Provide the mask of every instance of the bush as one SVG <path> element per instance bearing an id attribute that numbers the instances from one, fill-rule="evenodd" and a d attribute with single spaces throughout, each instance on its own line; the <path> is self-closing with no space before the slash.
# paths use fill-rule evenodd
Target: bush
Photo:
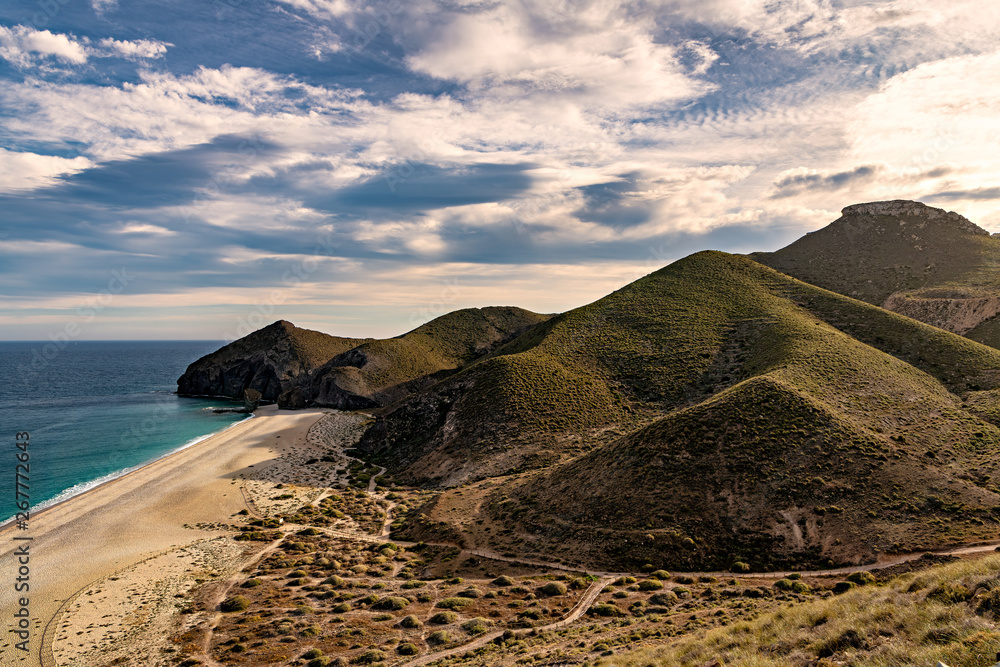
<path id="1" fill-rule="evenodd" d="M 745 573 L 750 571 L 750 566 L 747 562 L 737 561 L 731 565 L 730 570 L 735 573 Z"/>
<path id="2" fill-rule="evenodd" d="M 470 634 L 475 635 L 483 634 L 488 631 L 491 625 L 490 621 L 484 618 L 479 617 L 468 620 L 461 625 L 462 629 Z"/>
<path id="3" fill-rule="evenodd" d="M 552 581 L 554 582 L 549 582 L 542 586 L 539 590 L 540 593 L 547 596 L 559 596 L 567 594 L 567 587 L 563 582 Z"/>
<path id="4" fill-rule="evenodd" d="M 236 612 L 245 610 L 250 606 L 251 602 L 247 597 L 237 595 L 228 598 L 221 603 L 220 608 L 222 612 Z"/>
<path id="5" fill-rule="evenodd" d="M 680 584 L 690 585 L 695 583 L 695 579 L 693 577 L 686 575 L 679 575 L 674 577 L 674 581 Z"/>
<path id="6" fill-rule="evenodd" d="M 288 576 L 290 578 L 300 578 L 308 576 L 308 573 L 304 570 L 300 569 L 296 569 L 289 573 Z"/>
<path id="7" fill-rule="evenodd" d="M 423 587 L 427 585 L 425 581 L 414 579 L 412 579 L 405 582 L 402 586 L 403 589 L 414 589 Z"/>
<path id="8" fill-rule="evenodd" d="M 847 592 L 855 587 L 855 583 L 848 581 L 842 581 L 835 584 L 832 591 L 836 594 L 841 594 Z"/>
<path id="9" fill-rule="evenodd" d="M 449 597 L 440 601 L 435 605 L 437 608 L 453 610 L 461 609 L 474 603 L 472 599 L 461 597 Z"/>
<path id="10" fill-rule="evenodd" d="M 408 599 L 401 597 L 388 597 L 378 600 L 375 604 L 371 605 L 373 609 L 396 611 L 403 609 L 410 603 Z"/>
<path id="11" fill-rule="evenodd" d="M 386 655 L 381 651 L 377 649 L 371 649 L 366 651 L 353 659 L 351 662 L 355 664 L 372 664 L 386 660 Z"/>
<path id="12" fill-rule="evenodd" d="M 331 657 L 322 656 L 314 659 L 307 663 L 307 667 L 327 667 L 335 663 Z"/>
<path id="13" fill-rule="evenodd" d="M 310 659 L 317 658 L 323 655 L 324 653 L 321 649 L 317 648 L 313 648 L 302 654 L 301 658 L 306 659 Z"/>
<path id="14" fill-rule="evenodd" d="M 413 615 L 409 615 L 400 620 L 399 625 L 404 628 L 411 629 L 419 628 L 423 625 L 417 616 Z"/>
<path id="15" fill-rule="evenodd" d="M 606 603 L 599 603 L 590 607 L 588 613 L 604 617 L 622 616 L 623 612 L 619 608 L 612 604 Z"/>
<path id="16" fill-rule="evenodd" d="M 262 580 L 257 578 L 253 578 L 246 581 L 240 587 L 247 588 L 253 588 L 262 585 Z"/>
<path id="17" fill-rule="evenodd" d="M 788 591 L 792 590 L 794 582 L 789 579 L 785 578 L 779 580 L 774 583 L 773 587 L 781 590 Z"/>
<path id="18" fill-rule="evenodd" d="M 787 578 L 794 581 L 796 580 L 800 580 L 802 576 L 801 573 L 794 572 L 787 575 Z"/>
<path id="19" fill-rule="evenodd" d="M 876 582 L 876 578 L 869 572 L 865 571 L 851 573 L 846 580 L 860 586 L 871 584 Z"/>
<path id="20" fill-rule="evenodd" d="M 428 636 L 426 641 L 430 644 L 435 645 L 445 644 L 451 641 L 449 633 L 443 629 L 432 633 Z"/>
<path id="21" fill-rule="evenodd" d="M 396 651 L 399 655 L 407 656 L 411 656 L 419 654 L 419 650 L 415 644 L 407 642 L 397 646 Z"/>
<path id="22" fill-rule="evenodd" d="M 671 579 L 671 573 L 665 570 L 660 569 L 652 572 L 651 576 L 657 579 L 665 581 Z"/>
<path id="23" fill-rule="evenodd" d="M 808 585 L 801 581 L 794 581 L 792 587 L 792 591 L 799 594 L 803 594 L 810 593 L 811 589 Z"/>
<path id="24" fill-rule="evenodd" d="M 457 593 L 456 595 L 460 597 L 473 599 L 480 598 L 482 595 L 481 591 L 474 587 L 471 587 Z"/>
<path id="25" fill-rule="evenodd" d="M 345 613 L 351 611 L 351 606 L 348 602 L 343 602 L 335 605 L 331 608 L 331 612 L 336 613 Z"/>
<path id="26" fill-rule="evenodd" d="M 927 594 L 927 598 L 943 602 L 956 604 L 966 601 L 970 596 L 970 592 L 966 587 L 959 584 L 948 583 L 937 586 Z"/>
<path id="27" fill-rule="evenodd" d="M 502 575 L 491 582 L 493 585 L 501 587 L 508 587 L 514 585 L 515 581 L 510 576 Z"/>
<path id="28" fill-rule="evenodd" d="M 674 605 L 678 600 L 678 596 L 672 591 L 662 591 L 664 592 L 654 594 L 650 598 L 650 603 L 655 605 L 668 607 Z"/>
<path id="29" fill-rule="evenodd" d="M 430 617 L 428 622 L 437 625 L 444 625 L 452 623 L 456 621 L 459 616 L 453 612 L 439 612 Z"/>
<path id="30" fill-rule="evenodd" d="M 334 575 L 326 578 L 322 583 L 331 585 L 336 587 L 340 587 L 344 584 L 344 580 L 338 576 Z"/>
<path id="31" fill-rule="evenodd" d="M 638 584 L 639 590 L 643 591 L 647 591 L 662 590 L 664 586 L 662 582 L 658 580 L 654 579 L 647 579 L 642 581 Z"/>

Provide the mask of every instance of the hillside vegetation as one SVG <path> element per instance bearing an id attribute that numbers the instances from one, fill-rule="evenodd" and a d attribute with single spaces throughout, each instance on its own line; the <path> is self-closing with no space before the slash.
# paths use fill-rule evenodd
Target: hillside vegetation
<path id="1" fill-rule="evenodd" d="M 474 512 L 483 523 L 470 528 L 469 541 L 497 548 L 553 555 L 572 553 L 578 562 L 610 568 L 643 566 L 720 569 L 740 560 L 760 569 L 871 560 L 881 551 L 914 549 L 995 534 L 1000 503 L 994 472 L 1000 438 L 983 398 L 1000 386 L 1000 352 L 949 333 L 801 282 L 739 256 L 704 251 L 670 265 L 590 305 L 551 319 L 448 379 L 393 406 L 364 437 L 361 449 L 406 482 L 449 486 L 503 473 L 529 472 L 492 481 Z M 962 400 L 966 395 L 980 399 L 974 411 Z M 432 511 L 424 523 L 443 520 Z"/>
<path id="2" fill-rule="evenodd" d="M 246 388 L 261 391 L 264 400 L 276 402 L 283 408 L 325 406 L 349 409 L 368 408 L 389 403 L 436 381 L 549 317 L 514 307 L 492 307 L 480 309 L 465 309 L 446 314 L 398 337 L 384 340 L 343 338 L 297 327 L 286 321 L 276 322 L 192 363 L 178 381 L 178 392 L 182 394 L 223 396 L 241 398 Z"/>

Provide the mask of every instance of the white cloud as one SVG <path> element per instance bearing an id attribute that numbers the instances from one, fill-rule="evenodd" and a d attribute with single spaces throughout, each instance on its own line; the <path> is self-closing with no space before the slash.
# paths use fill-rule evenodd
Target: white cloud
<path id="1" fill-rule="evenodd" d="M 24 25 L 18 25 L 11 28 L 0 26 L 0 57 L 19 67 L 28 67 L 33 65 L 41 58 L 51 57 L 65 64 L 84 64 L 87 60 L 87 52 L 84 44 L 66 35 L 53 33 L 47 30 L 39 31 Z"/>
<path id="2" fill-rule="evenodd" d="M 493 6 L 487 11 L 474 12 L 436 13 L 433 25 L 423 25 L 424 36 L 418 50 L 407 58 L 408 65 L 420 73 L 465 84 L 473 96 L 495 96 L 506 100 L 538 97 L 576 105 L 587 111 L 620 110 L 668 104 L 708 91 L 709 85 L 686 76 L 673 46 L 653 42 L 649 24 L 613 6 L 594 3 L 584 11 L 560 15 L 555 26 L 515 3 Z"/>
<path id="3" fill-rule="evenodd" d="M 139 40 L 133 41 L 104 38 L 99 43 L 102 50 L 93 49 L 92 54 L 106 57 L 117 56 L 131 60 L 144 59 L 153 59 L 162 57 L 173 44 L 154 40 Z"/>
<path id="4" fill-rule="evenodd" d="M 81 156 L 70 159 L 57 156 L 41 155 L 29 152 L 10 151 L 0 147 L 0 192 L 9 192 L 43 187 L 53 182 L 56 177 L 81 171 L 92 166 L 91 160 Z"/>
<path id="5" fill-rule="evenodd" d="M 98 15 L 102 15 L 111 10 L 117 8 L 117 0 L 91 0 L 91 6 Z"/>

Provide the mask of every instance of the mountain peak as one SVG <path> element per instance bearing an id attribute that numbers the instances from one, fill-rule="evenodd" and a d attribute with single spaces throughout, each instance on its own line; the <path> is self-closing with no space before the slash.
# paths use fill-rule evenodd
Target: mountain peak
<path id="1" fill-rule="evenodd" d="M 891 200 L 854 204 L 841 209 L 843 217 L 864 216 L 890 216 L 904 218 L 918 217 L 927 220 L 939 220 L 959 223 L 963 230 L 973 234 L 989 236 L 989 232 L 979 227 L 963 216 L 955 212 L 929 206 L 921 202 L 909 200 Z"/>

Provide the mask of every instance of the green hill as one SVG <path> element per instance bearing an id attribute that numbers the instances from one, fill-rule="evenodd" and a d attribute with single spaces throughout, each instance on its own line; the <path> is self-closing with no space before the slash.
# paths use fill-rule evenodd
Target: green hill
<path id="1" fill-rule="evenodd" d="M 750 254 L 754 260 L 812 284 L 863 300 L 995 347 L 1000 345 L 1000 241 L 962 216 L 910 201 L 893 201 L 853 205 L 845 208 L 842 217 L 820 230 L 810 233 L 777 252 Z"/>
<path id="2" fill-rule="evenodd" d="M 242 398 L 244 390 L 252 388 L 261 392 L 264 400 L 276 402 L 283 408 L 324 406 L 348 409 L 369 408 L 389 403 L 437 381 L 550 317 L 513 307 L 458 310 L 437 318 L 399 337 L 384 340 L 343 338 L 301 328 L 284 321 L 276 322 L 192 363 L 178 381 L 178 393 Z"/>
<path id="3" fill-rule="evenodd" d="M 318 405 L 347 408 L 362 408 L 388 404 L 430 384 L 489 352 L 501 344 L 550 317 L 514 307 L 489 307 L 458 310 L 439 317 L 399 337 L 381 340 L 371 339 L 332 358 L 302 381 L 298 389 L 286 396 L 282 403 L 289 407 Z"/>
<path id="4" fill-rule="evenodd" d="M 741 559 L 756 567 L 868 560 L 881 551 L 964 541 L 996 531 L 995 509 L 1000 503 L 994 475 L 1000 432 L 991 422 L 994 390 L 1000 387 L 1000 351 L 793 279 L 743 257 L 705 251 L 672 264 L 592 304 L 553 318 L 443 381 L 388 408 L 361 442 L 364 451 L 404 481 L 447 486 L 520 471 L 476 486 L 481 501 L 469 506 L 479 522 L 467 526 L 469 540 L 489 547 L 566 556 L 607 567 L 719 568 Z M 425 525 L 444 519 L 430 508 Z"/>
<path id="5" fill-rule="evenodd" d="M 286 321 L 278 321 L 193 362 L 178 380 L 178 394 L 224 396 L 242 399 L 244 390 L 253 389 L 260 391 L 264 400 L 275 401 L 292 383 L 294 379 L 320 366 L 333 357 L 360 344 L 362 340 L 331 336 L 320 332 L 299 328 Z"/>

